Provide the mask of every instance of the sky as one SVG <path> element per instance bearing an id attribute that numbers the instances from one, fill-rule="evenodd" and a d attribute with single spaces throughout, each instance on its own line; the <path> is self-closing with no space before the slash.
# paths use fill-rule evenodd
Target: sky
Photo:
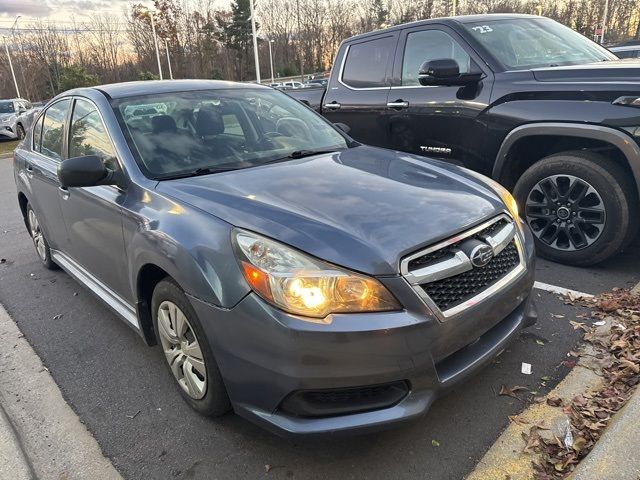
<path id="1" fill-rule="evenodd" d="M 16 16 L 20 15 L 18 26 L 28 24 L 37 20 L 52 21 L 63 23 L 70 22 L 74 19 L 79 22 L 88 21 L 93 14 L 107 14 L 121 15 L 124 8 L 133 3 L 152 4 L 151 0 L 0 0 L 0 29 L 11 28 Z M 230 3 L 224 0 L 219 0 L 215 3 L 222 5 Z M 182 0 L 188 3 L 195 0 Z"/>

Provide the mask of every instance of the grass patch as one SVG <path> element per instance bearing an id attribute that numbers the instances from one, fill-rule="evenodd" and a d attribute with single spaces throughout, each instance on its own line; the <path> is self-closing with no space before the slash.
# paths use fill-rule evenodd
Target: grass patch
<path id="1" fill-rule="evenodd" d="M 3 141 L 0 141 L 0 156 L 1 156 L 12 153 L 14 149 L 15 149 L 19 142 L 19 141 L 15 140 L 5 141 L 7 140 Z"/>

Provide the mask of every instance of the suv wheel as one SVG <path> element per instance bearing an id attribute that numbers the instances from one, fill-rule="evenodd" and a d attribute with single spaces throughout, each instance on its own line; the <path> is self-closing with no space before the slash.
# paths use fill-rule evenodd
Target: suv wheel
<path id="1" fill-rule="evenodd" d="M 30 204 L 27 204 L 27 221 L 28 229 L 34 243 L 35 248 L 38 255 L 43 264 L 47 269 L 54 270 L 58 269 L 58 266 L 53 261 L 51 257 L 50 247 L 42 230 L 38 219 L 33 209 Z"/>
<path id="2" fill-rule="evenodd" d="M 183 291 L 176 283 L 168 278 L 159 282 L 153 292 L 152 307 L 154 327 L 168 366 L 183 397 L 190 406 L 200 413 L 207 416 L 219 416 L 230 410 L 230 404 L 223 381 L 210 346 L 195 312 Z"/>
<path id="3" fill-rule="evenodd" d="M 17 128 L 17 135 L 19 140 L 21 140 L 25 138 L 25 131 L 22 125 L 18 123 Z"/>
<path id="4" fill-rule="evenodd" d="M 515 186 L 514 194 L 522 210 L 522 214 L 535 236 L 537 252 L 542 256 L 551 260 L 578 266 L 589 266 L 603 261 L 623 248 L 634 229 L 634 222 L 638 222 L 636 213 L 635 188 L 629 176 L 619 164 L 603 156 L 587 151 L 573 151 L 548 156 L 527 169 Z"/>

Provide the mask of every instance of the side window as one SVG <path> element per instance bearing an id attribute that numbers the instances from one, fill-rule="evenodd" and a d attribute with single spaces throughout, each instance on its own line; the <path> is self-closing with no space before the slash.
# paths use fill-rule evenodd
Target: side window
<path id="1" fill-rule="evenodd" d="M 394 37 L 388 36 L 352 45 L 349 48 L 343 70 L 342 80 L 345 84 L 355 88 L 361 88 L 382 87 L 386 86 L 386 73 L 389 60 L 392 55 L 396 43 Z"/>
<path id="2" fill-rule="evenodd" d="M 409 33 L 407 36 L 403 58 L 402 71 L 402 86 L 419 86 L 418 73 L 420 67 L 424 62 L 439 59 L 455 59 L 458 63 L 461 73 L 469 73 L 471 60 L 469 55 L 465 51 L 450 35 L 443 31 L 439 30 L 426 30 Z"/>
<path id="3" fill-rule="evenodd" d="M 70 103 L 69 98 L 55 103 L 45 111 L 42 133 L 42 139 L 40 152 L 44 155 L 55 160 L 61 161 L 61 156 L 64 132 L 64 123 Z"/>
<path id="4" fill-rule="evenodd" d="M 98 111 L 93 103 L 81 99 L 77 99 L 74 106 L 71 122 L 69 141 L 69 158 L 82 156 L 93 155 L 100 157 L 104 163 L 106 167 L 112 170 L 118 170 L 118 165 L 114 149 Z"/>
<path id="5" fill-rule="evenodd" d="M 44 115 L 41 115 L 33 128 L 33 143 L 32 147 L 33 151 L 40 152 L 41 150 L 41 140 L 42 128 L 44 117 Z"/>

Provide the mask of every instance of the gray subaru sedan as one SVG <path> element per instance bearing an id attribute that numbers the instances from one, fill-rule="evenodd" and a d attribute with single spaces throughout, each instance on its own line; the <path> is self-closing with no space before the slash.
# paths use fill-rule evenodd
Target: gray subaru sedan
<path id="1" fill-rule="evenodd" d="M 188 404 L 203 415 L 220 415 L 231 410 L 275 432 L 303 435 L 342 432 L 361 432 L 400 424 L 424 414 L 436 397 L 492 360 L 522 329 L 537 320 L 532 300 L 534 250 L 531 234 L 519 218 L 516 204 L 506 189 L 477 173 L 436 161 L 359 144 L 301 103 L 274 89 L 255 85 L 208 81 L 163 81 L 125 83 L 73 90 L 57 96 L 43 108 L 26 138 L 15 151 L 14 165 L 19 205 L 43 266 L 62 269 L 100 298 L 150 345 L 159 344 L 177 387 Z"/>

